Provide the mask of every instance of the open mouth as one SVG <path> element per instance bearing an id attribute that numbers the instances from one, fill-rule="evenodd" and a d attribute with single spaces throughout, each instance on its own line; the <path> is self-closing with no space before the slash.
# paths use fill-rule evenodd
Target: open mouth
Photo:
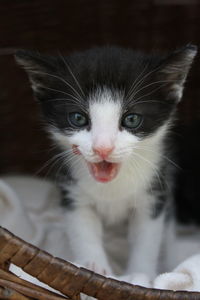
<path id="1" fill-rule="evenodd" d="M 120 164 L 118 163 L 114 163 L 108 162 L 104 160 L 98 163 L 95 163 L 87 162 L 89 170 L 91 174 L 94 178 L 96 181 L 103 182 L 108 182 L 112 180 L 117 176 L 119 169 Z"/>

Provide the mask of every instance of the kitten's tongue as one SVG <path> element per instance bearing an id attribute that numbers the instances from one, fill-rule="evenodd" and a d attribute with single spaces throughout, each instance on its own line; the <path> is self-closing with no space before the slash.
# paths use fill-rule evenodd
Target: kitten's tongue
<path id="1" fill-rule="evenodd" d="M 114 179 L 118 173 L 119 167 L 119 165 L 120 164 L 103 161 L 98 163 L 93 163 L 87 162 L 91 174 L 94 178 L 94 179 L 100 182 L 108 182 Z"/>

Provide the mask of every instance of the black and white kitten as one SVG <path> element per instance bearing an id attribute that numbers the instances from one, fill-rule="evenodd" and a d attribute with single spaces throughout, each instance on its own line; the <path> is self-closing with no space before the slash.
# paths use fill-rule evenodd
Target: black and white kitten
<path id="1" fill-rule="evenodd" d="M 116 224 L 126 220 L 128 225 L 129 257 L 127 267 L 127 274 L 144 273 L 151 278 L 155 276 L 162 239 L 169 224 L 169 211 L 172 205 L 173 163 L 170 158 L 174 147 L 170 140 L 170 128 L 173 123 L 177 104 L 181 99 L 185 80 L 197 50 L 196 46 L 188 45 L 167 56 L 147 55 L 142 53 L 115 47 L 96 48 L 64 57 L 60 56 L 56 57 L 44 56 L 34 52 L 20 51 L 16 54 L 17 61 L 25 68 L 29 75 L 34 93 L 41 104 L 42 111 L 53 139 L 62 150 L 64 167 L 60 176 L 60 184 L 63 194 L 63 202 L 66 206 L 66 230 L 69 236 L 70 243 L 77 263 L 103 274 L 111 275 L 112 271 L 103 244 L 103 235 L 106 224 Z"/>

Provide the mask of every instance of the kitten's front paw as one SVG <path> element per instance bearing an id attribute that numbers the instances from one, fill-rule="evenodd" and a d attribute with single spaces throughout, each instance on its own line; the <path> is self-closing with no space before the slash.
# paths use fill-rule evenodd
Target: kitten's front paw
<path id="1" fill-rule="evenodd" d="M 112 274 L 112 271 L 109 265 L 105 263 L 103 265 L 103 263 L 92 261 L 94 262 L 89 261 L 91 262 L 87 262 L 85 265 L 86 268 L 96 273 L 100 274 L 104 276 L 108 276 Z"/>

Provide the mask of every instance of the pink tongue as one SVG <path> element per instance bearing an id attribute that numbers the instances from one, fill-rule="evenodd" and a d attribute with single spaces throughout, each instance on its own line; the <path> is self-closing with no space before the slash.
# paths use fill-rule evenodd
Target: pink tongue
<path id="1" fill-rule="evenodd" d="M 89 163 L 88 161 L 88 166 L 91 174 L 96 180 L 102 182 L 106 182 L 110 181 L 115 178 L 118 173 L 119 165 L 119 164 L 103 161 L 99 163 Z"/>

